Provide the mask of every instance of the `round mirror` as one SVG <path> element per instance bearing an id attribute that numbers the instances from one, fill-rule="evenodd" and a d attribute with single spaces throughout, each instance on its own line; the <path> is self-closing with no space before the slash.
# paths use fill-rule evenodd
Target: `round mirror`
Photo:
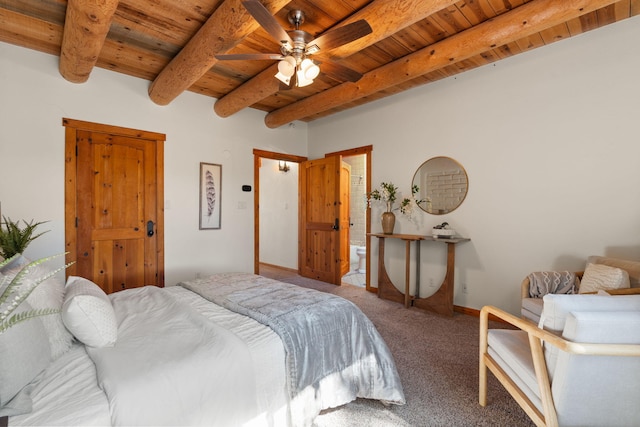
<path id="1" fill-rule="evenodd" d="M 417 170 L 413 177 L 412 186 L 416 186 L 420 189 L 415 196 L 418 201 L 418 205 L 421 209 L 430 214 L 439 215 L 450 213 L 460 206 L 467 194 L 468 188 L 468 176 L 462 165 L 452 158 L 440 156 L 432 158 L 424 162 Z"/>

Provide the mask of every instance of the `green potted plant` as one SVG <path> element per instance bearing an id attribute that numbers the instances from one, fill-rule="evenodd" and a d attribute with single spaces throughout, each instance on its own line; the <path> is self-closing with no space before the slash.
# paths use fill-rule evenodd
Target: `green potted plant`
<path id="1" fill-rule="evenodd" d="M 30 243 L 38 237 L 47 232 L 48 230 L 34 235 L 35 229 L 40 225 L 48 221 L 34 223 L 33 219 L 29 222 L 22 220 L 24 227 L 20 227 L 20 220 L 14 222 L 9 218 L 2 216 L 4 222 L 0 223 L 0 256 L 5 259 L 10 258 L 17 254 L 22 254 Z"/>
<path id="2" fill-rule="evenodd" d="M 411 187 L 412 197 L 401 199 L 399 208 L 394 208 L 393 205 L 398 196 L 398 188 L 395 184 L 388 182 L 382 182 L 379 189 L 376 189 L 367 195 L 367 198 L 370 206 L 372 200 L 384 202 L 386 205 L 386 210 L 382 215 L 382 226 L 384 234 L 392 234 L 395 223 L 395 216 L 392 211 L 395 209 L 399 209 L 401 213 L 411 218 L 413 210 L 413 206 L 423 202 L 425 200 L 416 200 L 416 196 L 419 192 L 419 188 L 416 184 Z"/>

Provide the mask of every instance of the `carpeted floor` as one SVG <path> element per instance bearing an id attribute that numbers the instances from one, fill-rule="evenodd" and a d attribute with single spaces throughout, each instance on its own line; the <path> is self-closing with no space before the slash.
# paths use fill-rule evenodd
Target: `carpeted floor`
<path id="1" fill-rule="evenodd" d="M 361 399 L 338 408 L 325 411 L 316 419 L 315 427 L 478 426 L 534 426 L 531 421 L 493 376 L 489 373 L 488 394 L 488 405 L 483 408 L 478 403 L 478 346 L 479 318 L 458 313 L 451 318 L 432 314 L 416 308 L 405 309 L 404 305 L 381 299 L 362 288 L 348 285 L 337 286 L 301 277 L 291 271 L 270 269 L 261 269 L 261 274 L 286 282 L 339 295 L 355 303 L 373 322 L 392 352 L 402 381 L 407 401 L 407 405 L 386 407 L 379 402 Z M 495 327 L 501 327 L 500 323 L 491 325 Z"/>

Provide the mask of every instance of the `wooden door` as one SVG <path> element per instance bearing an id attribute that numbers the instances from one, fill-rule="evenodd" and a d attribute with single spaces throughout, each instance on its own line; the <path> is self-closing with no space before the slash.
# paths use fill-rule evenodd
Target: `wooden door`
<path id="1" fill-rule="evenodd" d="M 350 166 L 342 161 L 340 155 L 301 163 L 299 170 L 300 219 L 299 224 L 299 272 L 302 276 L 340 285 L 342 275 L 348 271 L 349 265 L 349 198 Z"/>
<path id="2" fill-rule="evenodd" d="M 75 121 L 66 121 L 65 125 L 76 125 L 67 129 L 67 183 L 66 230 L 68 259 L 76 261 L 67 274 L 85 277 L 100 285 L 106 293 L 148 285 L 164 286 L 163 255 L 163 218 L 162 211 L 163 195 L 162 186 L 163 166 L 162 157 L 164 135 Z"/>

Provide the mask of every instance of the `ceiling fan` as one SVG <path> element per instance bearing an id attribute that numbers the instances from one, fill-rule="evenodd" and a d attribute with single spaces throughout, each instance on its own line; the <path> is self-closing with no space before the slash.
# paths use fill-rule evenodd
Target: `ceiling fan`
<path id="1" fill-rule="evenodd" d="M 324 72 L 331 77 L 341 81 L 356 81 L 363 77 L 361 73 L 321 57 L 322 62 L 311 59 L 311 55 L 319 55 L 372 33 L 372 29 L 366 20 L 360 20 L 326 32 L 315 38 L 307 32 L 300 29 L 300 25 L 305 21 L 305 14 L 299 10 L 292 10 L 288 15 L 289 22 L 294 26 L 294 30 L 286 31 L 263 5 L 259 0 L 248 0 L 241 3 L 274 40 L 281 44 L 280 53 L 250 54 L 232 54 L 214 55 L 218 60 L 279 60 L 277 78 L 288 86 L 294 81 L 296 86 L 301 87 L 311 84 L 320 72 L 319 64 L 323 65 Z"/>

